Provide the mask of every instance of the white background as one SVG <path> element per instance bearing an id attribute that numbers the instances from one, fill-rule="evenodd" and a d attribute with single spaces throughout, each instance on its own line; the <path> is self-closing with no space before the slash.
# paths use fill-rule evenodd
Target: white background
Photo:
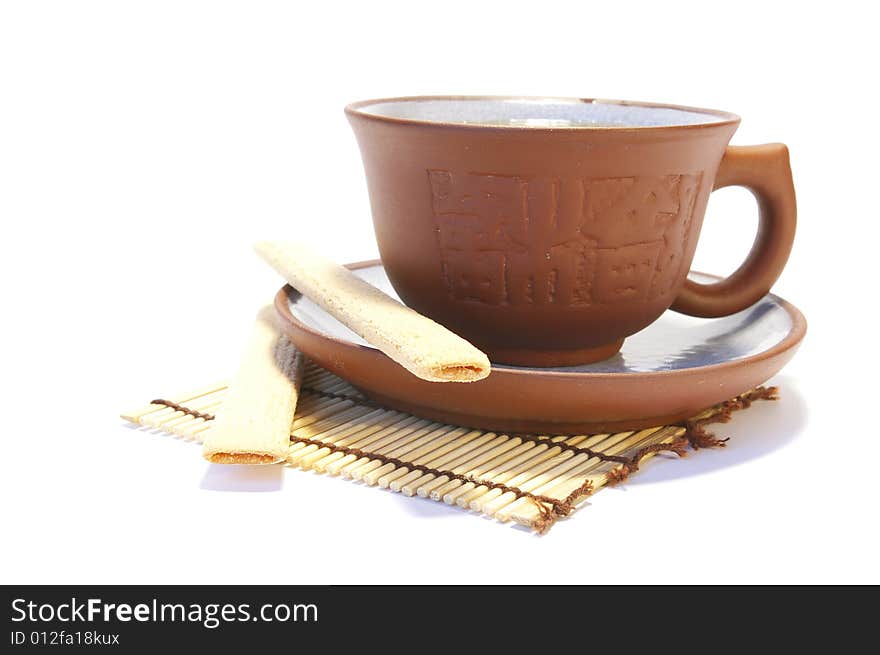
<path id="1" fill-rule="evenodd" d="M 845 582 L 880 582 L 877 560 L 877 381 L 878 140 L 876 25 L 860 3 L 488 2 L 189 2 L 29 2 L 0 4 L 0 272 L 2 276 L 2 440 L 0 582 L 11 583 Z M 785 141 L 791 150 L 799 203 L 799 231 L 792 258 L 774 290 L 803 309 L 811 326 L 801 352 L 776 380 L 784 399 L 758 405 L 717 431 L 733 437 L 727 450 L 700 453 L 680 462 L 656 460 L 623 488 L 604 491 L 544 537 L 439 505 L 296 470 L 273 468 L 244 472 L 208 466 L 194 444 L 129 429 L 117 414 L 150 398 L 225 377 L 234 368 L 255 307 L 277 289 L 280 281 L 251 254 L 250 242 L 265 237 L 309 238 L 343 262 L 376 256 L 359 153 L 341 108 L 349 101 L 380 96 L 442 93 L 560 95 L 651 100 L 725 109 L 744 117 L 733 144 Z M 719 274 L 733 271 L 751 244 L 756 224 L 754 201 L 744 190 L 726 190 L 713 195 L 694 267 Z"/>

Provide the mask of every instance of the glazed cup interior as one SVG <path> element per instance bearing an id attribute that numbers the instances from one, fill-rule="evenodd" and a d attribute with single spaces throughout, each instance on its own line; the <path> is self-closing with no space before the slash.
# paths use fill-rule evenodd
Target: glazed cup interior
<path id="1" fill-rule="evenodd" d="M 644 103 L 587 99 L 559 98 L 455 97 L 413 97 L 369 101 L 352 105 L 352 110 L 365 115 L 393 120 L 451 124 L 533 128 L 629 128 L 691 126 L 726 122 L 737 118 L 731 114 L 712 110 Z"/>

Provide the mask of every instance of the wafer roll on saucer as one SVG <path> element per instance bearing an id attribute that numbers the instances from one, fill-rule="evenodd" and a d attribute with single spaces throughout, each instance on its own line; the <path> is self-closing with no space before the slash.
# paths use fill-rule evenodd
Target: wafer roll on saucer
<path id="1" fill-rule="evenodd" d="M 492 370 L 488 357 L 469 342 L 432 320 L 407 307 L 356 276 L 349 270 L 323 257 L 307 246 L 298 242 L 264 241 L 255 245 L 256 252 L 298 291 L 319 305 L 354 332 L 419 378 L 434 382 L 471 382 L 487 377 Z"/>

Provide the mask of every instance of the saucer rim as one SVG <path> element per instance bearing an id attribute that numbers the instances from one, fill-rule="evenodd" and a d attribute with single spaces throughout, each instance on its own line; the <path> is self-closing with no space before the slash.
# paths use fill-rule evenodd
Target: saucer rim
<path id="1" fill-rule="evenodd" d="M 777 295 L 769 292 L 760 299 L 770 297 L 787 312 L 792 322 L 789 332 L 778 342 L 769 348 L 758 353 L 741 358 L 710 364 L 684 368 L 653 371 L 605 372 L 571 371 L 560 371 L 535 367 L 521 368 L 509 367 L 492 363 L 492 375 L 496 372 L 506 375 L 514 375 L 527 377 L 546 376 L 555 379 L 610 379 L 655 377 L 661 379 L 679 376 L 690 376 L 697 372 L 706 371 L 717 371 L 722 372 L 728 368 L 737 368 L 749 363 L 758 363 L 777 356 L 799 346 L 807 332 L 807 322 L 801 311 L 791 303 Z M 285 321 L 317 338 L 332 341 L 342 346 L 373 356 L 377 355 L 389 359 L 382 351 L 371 346 L 358 344 L 313 328 L 296 318 L 290 310 L 290 292 L 299 293 L 291 284 L 285 284 L 277 293 L 274 300 L 275 309 Z M 350 270 L 357 270 L 374 266 L 382 266 L 381 260 L 373 259 L 343 264 Z M 723 277 L 697 271 L 690 272 L 720 281 Z"/>

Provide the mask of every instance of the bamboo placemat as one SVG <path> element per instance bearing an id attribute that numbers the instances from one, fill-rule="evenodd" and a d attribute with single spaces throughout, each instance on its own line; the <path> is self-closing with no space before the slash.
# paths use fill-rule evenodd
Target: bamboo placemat
<path id="1" fill-rule="evenodd" d="M 680 425 L 661 426 L 638 431 L 572 436 L 507 434 L 472 429 L 435 422 L 377 405 L 345 381 L 309 361 L 292 429 L 288 465 L 383 487 L 408 496 L 421 496 L 490 516 L 502 522 L 515 521 L 542 533 L 605 485 L 619 483 L 637 471 L 642 462 L 660 452 L 670 452 L 682 457 L 688 449 L 723 446 L 725 440 L 717 439 L 704 428 L 707 423 L 727 421 L 734 410 L 745 408 L 755 399 L 775 399 L 776 388 L 761 387 L 709 409 Z M 167 399 L 156 399 L 146 406 L 121 415 L 125 420 L 200 443 L 225 398 L 225 381 Z"/>

